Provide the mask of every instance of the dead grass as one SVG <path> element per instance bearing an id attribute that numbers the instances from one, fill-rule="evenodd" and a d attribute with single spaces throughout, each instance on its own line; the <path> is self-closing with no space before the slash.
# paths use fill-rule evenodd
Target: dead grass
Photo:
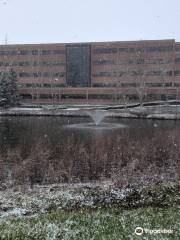
<path id="1" fill-rule="evenodd" d="M 46 140 L 38 139 L 25 154 L 24 147 L 20 146 L 13 150 L 7 152 L 0 156 L 0 182 L 4 182 L 11 185 L 28 184 L 32 185 L 36 183 L 44 184 L 64 182 L 85 182 L 93 180 L 99 180 L 110 179 L 119 186 L 138 183 L 140 184 L 165 181 L 179 181 L 180 163 L 179 165 L 180 151 L 180 137 L 178 133 L 172 131 L 168 133 L 160 133 L 156 136 L 150 138 L 146 137 L 139 139 L 133 139 L 127 136 L 126 138 L 117 137 L 112 140 L 112 138 L 105 138 L 100 141 L 92 138 L 88 144 L 76 139 L 74 136 L 69 137 L 67 141 L 54 147 Z"/>

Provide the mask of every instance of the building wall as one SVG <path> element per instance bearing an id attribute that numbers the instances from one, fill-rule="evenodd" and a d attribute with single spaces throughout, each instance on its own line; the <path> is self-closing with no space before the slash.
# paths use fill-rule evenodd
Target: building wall
<path id="1" fill-rule="evenodd" d="M 99 104 L 107 103 L 112 104 L 127 102 L 140 101 L 143 97 L 143 101 L 150 100 L 180 99 L 180 43 L 176 43 L 175 40 L 156 40 L 152 41 L 111 42 L 102 43 L 66 44 L 45 44 L 11 45 L 0 45 L 0 69 L 5 70 L 11 67 L 17 72 L 19 91 L 23 98 L 23 102 L 48 104 L 55 103 L 71 103 L 84 104 L 88 103 Z"/>

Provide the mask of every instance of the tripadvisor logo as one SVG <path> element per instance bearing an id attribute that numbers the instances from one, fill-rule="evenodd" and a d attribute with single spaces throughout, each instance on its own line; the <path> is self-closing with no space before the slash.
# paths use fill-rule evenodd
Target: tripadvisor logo
<path id="1" fill-rule="evenodd" d="M 173 232 L 173 230 L 171 229 L 150 229 L 144 228 L 144 229 L 141 227 L 137 227 L 136 226 L 135 231 L 134 233 L 139 236 L 140 236 L 145 233 L 146 234 L 172 234 Z"/>
<path id="2" fill-rule="evenodd" d="M 140 236 L 141 235 L 142 235 L 144 231 L 143 228 L 140 227 L 136 227 L 135 232 L 135 234 Z"/>

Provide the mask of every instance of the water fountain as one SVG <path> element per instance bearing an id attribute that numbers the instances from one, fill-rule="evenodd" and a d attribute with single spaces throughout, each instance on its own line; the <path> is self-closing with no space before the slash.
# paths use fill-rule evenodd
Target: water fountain
<path id="1" fill-rule="evenodd" d="M 90 116 L 93 121 L 95 125 L 96 126 L 100 125 L 100 124 L 104 118 L 108 115 L 108 112 L 105 110 L 90 110 L 86 112 L 88 116 Z"/>
<path id="2" fill-rule="evenodd" d="M 120 128 L 126 128 L 127 126 L 123 124 L 117 123 L 119 124 L 115 123 L 103 122 L 103 119 L 110 116 L 109 112 L 107 110 L 93 109 L 87 109 L 82 111 L 91 118 L 92 122 L 88 123 L 73 124 L 66 126 L 69 128 L 83 129 L 100 130 L 108 130 Z"/>

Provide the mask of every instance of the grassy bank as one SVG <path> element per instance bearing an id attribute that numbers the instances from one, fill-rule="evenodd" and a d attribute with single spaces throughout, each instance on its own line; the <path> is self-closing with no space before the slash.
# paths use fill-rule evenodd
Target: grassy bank
<path id="1" fill-rule="evenodd" d="M 84 240 L 82 239 L 90 240 L 95 239 L 110 240 L 143 239 L 153 239 L 174 240 L 179 239 L 179 227 L 178 223 L 180 216 L 177 207 L 164 209 L 148 207 L 146 208 L 142 208 L 130 210 L 122 210 L 115 208 L 111 209 L 90 211 L 88 210 L 68 212 L 64 211 L 54 212 L 37 216 L 26 217 L 7 220 L 0 222 L 0 239 L 11 240 L 39 239 L 37 240 L 46 239 L 71 239 Z M 162 233 L 156 234 L 144 233 L 141 237 L 136 235 L 134 232 L 136 227 L 140 227 L 150 229 L 171 229 L 173 233 Z"/>
<path id="2" fill-rule="evenodd" d="M 30 190 L 22 190 L 12 189 L 1 191 L 0 200 L 0 240 L 20 240 L 33 239 L 37 240 L 46 239 L 52 240 L 59 239 L 69 240 L 74 239 L 81 240 L 85 239 L 90 240 L 94 239 L 101 240 L 152 239 L 172 239 L 174 240 L 179 239 L 179 221 L 180 217 L 179 206 L 179 184 L 174 183 L 162 184 L 139 187 L 118 188 L 112 185 L 103 184 L 99 185 L 56 185 L 36 186 Z M 137 236 L 134 232 L 136 227 L 140 227 L 151 230 L 172 230 L 172 233 L 161 233 L 153 234 L 145 232 L 142 236 Z"/>

